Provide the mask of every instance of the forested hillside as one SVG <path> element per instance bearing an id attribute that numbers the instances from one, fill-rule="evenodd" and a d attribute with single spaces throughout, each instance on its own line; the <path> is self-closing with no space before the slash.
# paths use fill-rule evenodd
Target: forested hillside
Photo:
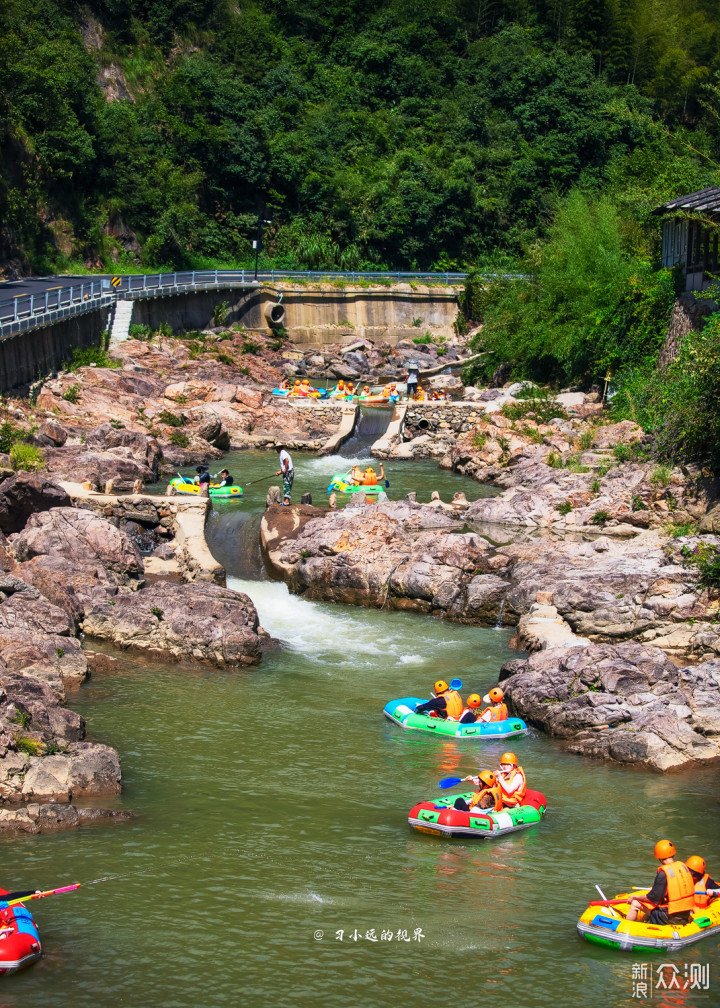
<path id="1" fill-rule="evenodd" d="M 569 192 L 594 207 L 599 197 L 625 251 L 649 261 L 655 253 L 656 225 L 648 226 L 649 209 L 664 198 L 716 182 L 720 151 L 719 14 L 716 0 L 242 0 L 89 0 L 3 0 L 0 17 L 0 261 L 36 271 L 86 267 L 174 266 L 249 263 L 259 208 L 267 219 L 265 261 L 284 266 L 426 269 L 509 262 L 533 254 Z"/>

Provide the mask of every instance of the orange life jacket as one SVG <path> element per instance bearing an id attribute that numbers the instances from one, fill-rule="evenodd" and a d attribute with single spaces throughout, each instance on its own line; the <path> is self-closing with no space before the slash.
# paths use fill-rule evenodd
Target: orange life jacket
<path id="1" fill-rule="evenodd" d="M 364 485 L 371 486 L 376 486 L 378 483 L 377 474 L 368 474 L 366 473 L 363 481 Z"/>
<path id="2" fill-rule="evenodd" d="M 499 787 L 485 787 L 480 791 L 474 794 L 468 803 L 471 809 L 478 804 L 480 800 L 483 796 L 488 794 L 493 798 L 494 804 L 493 811 L 497 812 L 502 811 L 503 805 L 502 793 Z"/>
<path id="3" fill-rule="evenodd" d="M 462 714 L 464 707 L 462 699 L 459 693 L 455 690 L 449 689 L 442 694 L 446 703 L 446 715 L 457 720 Z"/>
<path id="4" fill-rule="evenodd" d="M 506 703 L 499 703 L 501 704 L 494 705 L 487 708 L 482 713 L 483 715 L 489 711 L 490 713 L 490 721 L 495 722 L 507 720 L 508 716 L 508 711 Z"/>
<path id="5" fill-rule="evenodd" d="M 498 782 L 502 791 L 504 805 L 509 806 L 517 806 L 521 805 L 527 789 L 526 778 L 522 767 L 518 766 L 512 771 L 511 778 L 514 777 L 516 772 L 520 773 L 522 779 L 522 783 L 519 789 L 510 793 L 506 789 L 504 778 L 498 775 Z"/>
<path id="6" fill-rule="evenodd" d="M 710 902 L 710 898 L 707 893 L 707 885 L 709 878 L 709 874 L 705 873 L 700 879 L 695 882 L 695 908 L 706 908 Z"/>
<path id="7" fill-rule="evenodd" d="M 695 908 L 695 884 L 690 871 L 683 861 L 674 861 L 670 864 L 660 866 L 658 870 L 665 873 L 667 881 L 667 893 L 662 905 L 667 911 L 669 915 L 690 910 Z"/>
<path id="8" fill-rule="evenodd" d="M 390 391 L 390 387 L 391 386 L 387 385 L 382 389 L 382 397 L 385 398 L 389 398 L 391 393 Z"/>

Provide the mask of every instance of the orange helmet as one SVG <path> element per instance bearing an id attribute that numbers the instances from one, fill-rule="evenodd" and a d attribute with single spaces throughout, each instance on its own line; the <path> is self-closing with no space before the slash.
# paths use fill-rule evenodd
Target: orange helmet
<path id="1" fill-rule="evenodd" d="M 483 698 L 484 702 L 500 703 L 503 700 L 504 694 L 503 690 L 497 687 L 489 690 L 488 694 Z"/>
<path id="2" fill-rule="evenodd" d="M 296 387 L 297 386 L 301 384 L 300 380 L 298 378 L 295 382 Z"/>
<path id="3" fill-rule="evenodd" d="M 693 855 L 687 859 L 686 866 L 691 870 L 701 875 L 705 874 L 706 866 L 705 858 Z"/>
<path id="4" fill-rule="evenodd" d="M 676 853 L 676 850 L 673 843 L 668 840 L 661 840 L 656 843 L 654 850 L 654 855 L 657 859 L 662 860 L 671 857 L 675 857 Z"/>
<path id="5" fill-rule="evenodd" d="M 486 786 L 491 787 L 496 784 L 496 778 L 494 774 L 490 771 L 481 771 L 478 775 L 478 777 Z"/>
<path id="6" fill-rule="evenodd" d="M 500 760 L 500 764 L 510 764 L 517 767 L 518 763 L 517 758 L 515 754 L 510 752 L 506 752 L 501 756 Z"/>
<path id="7" fill-rule="evenodd" d="M 337 384 L 339 388 L 345 387 L 344 386 L 344 381 L 341 379 L 339 379 Z"/>
<path id="8" fill-rule="evenodd" d="M 309 384 L 309 380 L 306 378 L 302 380 L 302 384 Z"/>
<path id="9" fill-rule="evenodd" d="M 439 680 L 434 683 L 433 689 L 436 694 L 440 694 L 448 690 L 449 688 L 448 684 L 443 680 Z"/>
<path id="10" fill-rule="evenodd" d="M 471 708 L 477 708 L 481 705 L 482 701 L 480 697 L 477 693 L 473 693 L 467 697 L 467 706 Z"/>

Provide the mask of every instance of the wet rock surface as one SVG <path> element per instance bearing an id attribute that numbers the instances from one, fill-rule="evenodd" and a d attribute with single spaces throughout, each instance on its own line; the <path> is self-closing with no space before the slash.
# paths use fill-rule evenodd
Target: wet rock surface
<path id="1" fill-rule="evenodd" d="M 83 626 L 87 636 L 112 641 L 117 647 L 138 649 L 158 656 L 180 660 L 192 659 L 220 666 L 254 664 L 260 661 L 260 642 L 257 612 L 252 602 L 246 595 L 215 584 L 197 582 L 183 585 L 155 583 L 138 591 L 119 595 L 113 604 L 101 604 L 92 608 L 85 617 Z"/>
<path id="2" fill-rule="evenodd" d="M 567 750 L 594 758 L 626 763 L 662 772 L 720 760 L 720 659 L 678 669 L 659 648 L 633 643 L 614 645 L 594 645 L 569 649 L 551 648 L 505 664 L 499 676 L 513 709 L 527 721 L 564 740 Z"/>

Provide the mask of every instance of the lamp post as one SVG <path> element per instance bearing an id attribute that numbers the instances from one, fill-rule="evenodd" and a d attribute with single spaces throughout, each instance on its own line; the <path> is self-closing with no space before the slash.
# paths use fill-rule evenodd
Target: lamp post
<path id="1" fill-rule="evenodd" d="M 261 215 L 262 211 L 258 217 L 256 236 L 256 238 L 253 242 L 253 247 L 255 250 L 255 257 L 254 280 L 258 281 L 258 265 L 259 255 L 262 245 L 262 227 L 264 223 L 271 223 L 271 221 L 263 219 Z"/>

